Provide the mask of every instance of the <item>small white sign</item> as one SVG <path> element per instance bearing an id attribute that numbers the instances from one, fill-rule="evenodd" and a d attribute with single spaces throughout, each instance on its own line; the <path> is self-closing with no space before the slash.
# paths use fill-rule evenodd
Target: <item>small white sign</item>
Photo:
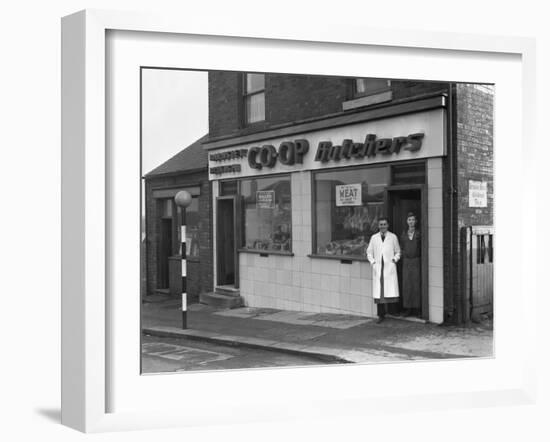
<path id="1" fill-rule="evenodd" d="M 336 206 L 362 206 L 362 186 L 359 182 L 359 184 L 336 185 Z"/>
<path id="2" fill-rule="evenodd" d="M 261 208 L 270 209 L 275 207 L 275 190 L 271 190 L 267 191 L 256 191 L 256 200 L 257 208 Z"/>
<path id="3" fill-rule="evenodd" d="M 469 207 L 487 207 L 487 182 L 469 180 Z"/>

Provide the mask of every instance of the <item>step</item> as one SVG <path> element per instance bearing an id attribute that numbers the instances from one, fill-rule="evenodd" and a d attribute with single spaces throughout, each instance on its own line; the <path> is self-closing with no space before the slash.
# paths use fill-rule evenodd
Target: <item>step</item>
<path id="1" fill-rule="evenodd" d="M 240 297 L 240 291 L 239 289 L 234 287 L 235 286 L 216 286 L 214 290 L 215 294 L 225 295 L 229 296 Z"/>
<path id="2" fill-rule="evenodd" d="M 209 305 L 215 307 L 232 309 L 233 308 L 237 308 L 243 306 L 243 301 L 242 297 L 233 295 L 228 295 L 212 292 L 206 293 L 201 293 L 199 297 L 199 302 L 203 304 Z"/>

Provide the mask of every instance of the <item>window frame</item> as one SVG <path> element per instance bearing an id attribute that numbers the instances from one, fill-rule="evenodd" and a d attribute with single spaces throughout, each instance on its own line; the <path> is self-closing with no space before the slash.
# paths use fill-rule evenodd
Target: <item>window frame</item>
<path id="1" fill-rule="evenodd" d="M 253 127 L 253 126 L 265 123 L 266 119 L 266 85 L 267 75 L 264 73 L 248 72 L 244 72 L 241 77 L 241 92 L 242 114 L 242 119 L 241 117 L 243 127 Z M 263 94 L 264 98 L 264 112 L 263 119 L 252 122 L 248 121 L 248 98 L 259 94 Z M 248 75 L 264 75 L 264 85 L 263 89 L 256 90 L 249 93 L 247 89 L 247 85 Z"/>
<path id="2" fill-rule="evenodd" d="M 290 250 L 286 251 L 274 250 L 258 250 L 247 248 L 245 246 L 246 237 L 245 224 L 245 205 L 241 203 L 241 211 L 239 215 L 242 221 L 242 230 L 241 239 L 242 243 L 237 246 L 237 252 L 259 254 L 263 256 L 272 255 L 294 256 L 293 248 L 294 244 L 293 214 L 294 208 L 292 200 L 292 172 L 282 172 L 266 175 L 250 176 L 220 180 L 220 182 L 237 181 L 237 192 L 235 196 L 242 199 L 242 181 L 246 180 L 261 179 L 268 179 L 280 177 L 288 177 L 290 185 L 291 208 L 290 213 Z M 220 185 L 218 189 L 222 189 Z"/>
<path id="3" fill-rule="evenodd" d="M 306 256 L 310 258 L 329 259 L 334 259 L 342 262 L 349 263 L 353 261 L 368 261 L 367 257 L 356 256 L 352 255 L 327 255 L 317 253 L 317 224 L 316 199 L 317 192 L 316 183 L 316 175 L 326 172 L 346 171 L 352 169 L 362 169 L 379 168 L 384 167 L 388 169 L 389 178 L 387 187 L 394 186 L 393 177 L 393 167 L 396 165 L 403 165 L 424 164 L 425 176 L 425 183 L 421 185 L 417 184 L 413 184 L 413 186 L 427 186 L 427 159 L 416 159 L 394 162 L 367 164 L 350 165 L 320 169 L 311 171 L 310 181 L 311 191 L 310 207 L 311 215 L 311 252 Z M 384 196 L 384 207 L 386 211 L 389 203 L 386 190 Z"/>
<path id="4" fill-rule="evenodd" d="M 367 78 L 369 77 L 357 77 L 352 79 L 351 94 L 353 99 L 376 95 L 387 92 L 387 91 L 391 91 L 392 81 L 391 79 Z M 358 92 L 357 87 L 357 80 L 366 80 L 368 83 L 368 80 L 386 80 L 386 87 L 372 91 L 371 92 L 367 91 L 363 93 Z"/>

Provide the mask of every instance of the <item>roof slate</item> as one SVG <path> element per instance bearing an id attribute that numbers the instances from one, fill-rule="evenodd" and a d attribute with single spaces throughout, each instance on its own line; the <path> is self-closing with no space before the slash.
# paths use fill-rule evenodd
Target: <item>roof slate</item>
<path id="1" fill-rule="evenodd" d="M 207 135 L 205 135 L 185 148 L 169 159 L 151 171 L 145 174 L 145 178 L 150 178 L 156 176 L 200 169 L 207 169 L 208 165 L 208 156 L 206 150 L 203 149 L 202 142 L 206 140 Z"/>

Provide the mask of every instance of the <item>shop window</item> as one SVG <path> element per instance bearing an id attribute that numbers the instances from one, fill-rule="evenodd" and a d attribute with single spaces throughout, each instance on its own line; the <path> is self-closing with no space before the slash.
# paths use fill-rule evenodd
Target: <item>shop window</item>
<path id="1" fill-rule="evenodd" d="M 230 181 L 220 181 L 219 187 L 220 185 L 219 192 L 220 196 L 226 196 L 237 195 L 238 193 L 238 182 L 237 180 L 234 180 Z"/>
<path id="2" fill-rule="evenodd" d="M 244 98 L 245 120 L 246 125 L 266 120 L 265 119 L 265 74 L 254 74 L 246 73 L 244 80 Z"/>
<path id="3" fill-rule="evenodd" d="M 270 178 L 246 179 L 240 181 L 240 191 L 242 198 L 244 217 L 244 248 L 254 250 L 292 252 L 291 194 L 290 175 Z"/>
<path id="4" fill-rule="evenodd" d="M 365 257 L 370 237 L 378 231 L 378 219 L 385 214 L 384 194 L 389 181 L 389 167 L 376 167 L 374 168 L 361 168 L 324 172 L 319 172 L 314 175 L 315 191 L 314 209 L 315 213 L 315 236 L 314 253 L 321 255 L 342 255 L 352 257 Z"/>
<path id="5" fill-rule="evenodd" d="M 425 184 L 426 175 L 425 166 L 425 162 L 420 163 L 406 164 L 392 166 L 392 184 L 396 185 L 411 184 Z"/>
<path id="6" fill-rule="evenodd" d="M 355 78 L 353 85 L 353 93 L 354 97 L 359 97 L 377 94 L 378 93 L 384 92 L 389 90 L 391 85 L 391 81 L 386 79 L 368 78 Z"/>

